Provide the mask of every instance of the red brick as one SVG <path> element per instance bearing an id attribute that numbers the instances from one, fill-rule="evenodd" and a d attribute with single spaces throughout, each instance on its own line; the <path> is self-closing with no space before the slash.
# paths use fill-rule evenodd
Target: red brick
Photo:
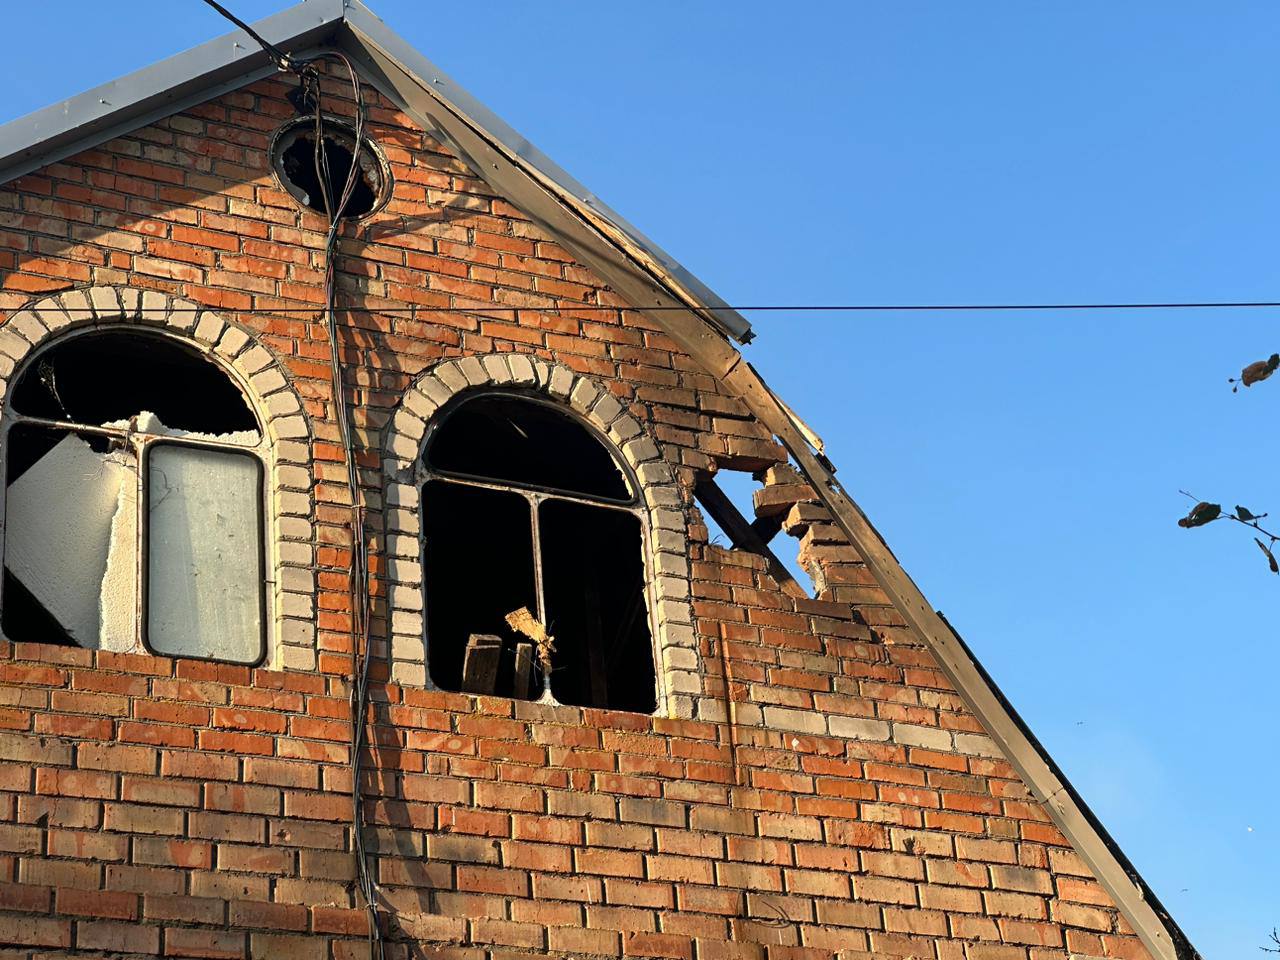
<path id="1" fill-rule="evenodd" d="M 241 933 L 222 932 L 184 928 L 166 928 L 164 956 L 200 958 L 207 960 L 238 960 L 247 956 L 245 948 L 245 935 Z"/>
<path id="2" fill-rule="evenodd" d="M 252 754 L 270 756 L 274 751 L 274 740 L 270 737 L 256 734 L 232 733 L 215 730 L 201 730 L 198 734 L 198 743 L 201 750 L 226 752 L 239 755 Z"/>
<path id="3" fill-rule="evenodd" d="M 31 946 L 70 947 L 72 943 L 72 928 L 70 920 L 23 917 L 20 923 L 5 922 L 5 943 L 10 946 Z"/>
<path id="4" fill-rule="evenodd" d="M 367 910 L 317 906 L 311 908 L 312 930 L 316 932 L 344 934 L 366 937 L 369 931 L 369 919 Z"/>
<path id="5" fill-rule="evenodd" d="M 307 925 L 307 908 L 300 905 L 260 902 L 238 901 L 229 904 L 229 918 L 232 925 L 240 927 L 271 930 L 276 932 L 305 930 Z"/>
<path id="6" fill-rule="evenodd" d="M 111 921 L 80 921 L 76 928 L 76 947 L 80 949 L 93 949 L 116 952 L 154 954 L 159 953 L 160 933 L 158 928 L 139 926 L 133 923 L 123 923 Z"/>
<path id="7" fill-rule="evenodd" d="M 50 887 L 2 882 L 0 886 L 0 909 L 42 913 L 49 911 L 52 892 Z"/>
<path id="8" fill-rule="evenodd" d="M 122 862 L 128 858 L 130 837 L 122 834 L 109 834 L 100 832 L 57 830 L 50 830 L 47 839 L 47 851 L 50 856 L 107 862 Z"/>
<path id="9" fill-rule="evenodd" d="M 200 803 L 200 787 L 197 783 L 168 779 L 135 777 L 126 775 L 121 779 L 121 796 L 123 800 L 149 804 L 157 804 L 187 808 L 198 807 Z"/>
<path id="10" fill-rule="evenodd" d="M 226 912 L 226 902 L 220 899 L 202 898 L 177 895 L 144 895 L 143 900 L 143 915 L 148 920 L 174 921 L 207 924 L 222 924 Z"/>
<path id="11" fill-rule="evenodd" d="M 692 960 L 693 952 L 693 942 L 691 938 L 658 933 L 628 932 L 623 939 L 624 955 L 628 956 L 674 958 L 672 960 Z"/>
<path id="12" fill-rule="evenodd" d="M 139 837 L 134 840 L 134 863 L 201 869 L 210 869 L 213 862 L 213 847 L 210 843 L 190 840 L 144 837 Z"/>
<path id="13" fill-rule="evenodd" d="M 250 957 L 258 958 L 271 958 L 271 960 L 328 960 L 328 942 L 326 938 L 255 933 L 251 935 Z"/>
<path id="14" fill-rule="evenodd" d="M 234 780 L 238 778 L 239 764 L 238 758 L 183 751 L 165 751 L 162 755 L 160 772 L 163 776 L 184 777 L 203 781 L 214 780 Z"/>
<path id="15" fill-rule="evenodd" d="M 138 916 L 138 898 L 136 894 L 123 892 L 78 890 L 74 889 L 60 889 L 56 892 L 55 907 L 57 912 L 72 914 L 77 916 L 121 920 L 136 920 Z"/>
<path id="16" fill-rule="evenodd" d="M 149 747 L 112 744 L 82 743 L 77 748 L 77 759 L 80 767 L 97 770 L 150 774 L 155 772 L 157 760 L 156 751 Z"/>
<path id="17" fill-rule="evenodd" d="M 53 768 L 39 768 L 36 772 L 36 789 L 38 793 L 51 796 L 103 798 L 110 798 L 115 795 L 116 783 L 116 775 L 108 773 L 99 773 Z"/>
<path id="18" fill-rule="evenodd" d="M 184 812 L 180 810 L 113 802 L 104 803 L 104 829 L 117 832 L 171 835 L 175 836 L 183 833 L 184 821 Z"/>

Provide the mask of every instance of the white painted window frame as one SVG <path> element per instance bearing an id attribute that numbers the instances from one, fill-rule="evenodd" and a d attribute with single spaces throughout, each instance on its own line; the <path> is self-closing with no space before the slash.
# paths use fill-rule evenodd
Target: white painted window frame
<path id="1" fill-rule="evenodd" d="M 92 329 L 133 326 L 176 340 L 195 349 L 220 368 L 241 391 L 265 432 L 257 447 L 249 448 L 261 460 L 265 476 L 264 515 L 266 572 L 271 588 L 266 595 L 266 654 L 262 667 L 312 670 L 316 669 L 313 470 L 311 452 L 312 430 L 285 368 L 265 346 L 249 331 L 196 304 L 155 291 L 124 287 L 101 286 L 76 289 L 38 300 L 11 315 L 0 327 L 0 416 L 8 423 L 16 420 L 7 403 L 9 389 L 29 363 L 56 340 Z M 3 553 L 3 487 L 0 483 L 0 557 Z M 0 446 L 0 473 L 3 477 L 6 451 Z"/>

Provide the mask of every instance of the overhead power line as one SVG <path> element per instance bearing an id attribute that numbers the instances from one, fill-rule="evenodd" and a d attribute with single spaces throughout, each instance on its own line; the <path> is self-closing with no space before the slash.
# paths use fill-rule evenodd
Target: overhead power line
<path id="1" fill-rule="evenodd" d="M 845 304 L 823 305 L 804 304 L 790 305 L 702 306 L 665 305 L 637 306 L 609 306 L 581 303 L 567 303 L 539 306 L 482 305 L 385 307 L 354 305 L 337 307 L 342 312 L 416 315 L 437 313 L 516 314 L 523 312 L 541 313 L 574 312 L 607 313 L 669 311 L 698 313 L 711 315 L 728 310 L 739 312 L 924 312 L 1070 311 L 1280 308 L 1280 301 L 1201 301 L 1193 302 L 1061 303 L 998 304 Z M 190 312 L 218 309 L 231 313 L 254 314 L 322 313 L 323 306 L 221 308 L 194 306 L 166 308 L 169 313 Z M 29 312 L 61 312 L 58 307 L 35 307 L 23 308 Z"/>
<path id="2" fill-rule="evenodd" d="M 203 0 L 206 4 L 240 29 L 261 46 L 281 70 L 294 70 L 294 62 L 290 56 L 256 32 L 249 24 L 238 17 L 215 0 Z"/>

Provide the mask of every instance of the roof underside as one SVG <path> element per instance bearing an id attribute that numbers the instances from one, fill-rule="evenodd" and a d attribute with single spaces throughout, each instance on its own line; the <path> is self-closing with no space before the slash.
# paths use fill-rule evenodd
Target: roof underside
<path id="1" fill-rule="evenodd" d="M 326 47 L 342 49 L 381 93 L 445 144 L 500 193 L 549 231 L 563 247 L 606 280 L 623 301 L 645 312 L 777 436 L 864 559 L 873 576 L 933 654 L 948 677 L 1054 821 L 1091 868 L 1155 959 L 1198 958 L 1198 954 L 962 641 L 928 603 L 854 501 L 844 491 L 811 434 L 728 341 L 750 342 L 750 325 L 689 272 L 397 36 L 357 0 L 303 0 L 298 5 L 253 25 L 264 38 L 291 55 L 302 56 Z M 0 184 L 277 72 L 269 56 L 240 30 L 0 127 Z"/>

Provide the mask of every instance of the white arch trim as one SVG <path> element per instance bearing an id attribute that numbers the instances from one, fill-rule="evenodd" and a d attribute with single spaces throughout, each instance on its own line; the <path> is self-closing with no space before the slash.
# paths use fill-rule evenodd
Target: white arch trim
<path id="1" fill-rule="evenodd" d="M 6 400 L 11 382 L 33 356 L 57 338 L 84 328 L 132 325 L 172 337 L 201 351 L 221 368 L 243 392 L 265 429 L 264 464 L 269 496 L 265 497 L 268 575 L 273 586 L 268 595 L 266 667 L 310 670 L 316 667 L 314 517 L 311 427 L 285 367 L 251 332 L 194 303 L 156 291 L 126 287 L 98 286 L 77 289 L 40 299 L 13 313 L 0 327 L 0 412 L 7 412 Z M 3 548 L 3 529 L 0 525 L 0 556 Z"/>
<path id="2" fill-rule="evenodd" d="M 690 592 L 687 526 L 675 477 L 654 440 L 616 397 L 595 381 L 559 364 L 518 353 L 494 353 L 442 361 L 420 374 L 408 388 L 386 427 L 383 438 L 384 508 L 389 585 L 391 674 L 396 682 L 427 687 L 420 500 L 414 473 L 429 422 L 438 409 L 463 392 L 486 389 L 513 389 L 535 392 L 569 407 L 611 441 L 635 473 L 648 517 L 646 560 L 658 686 L 658 715 L 690 718 L 702 690 Z"/>

